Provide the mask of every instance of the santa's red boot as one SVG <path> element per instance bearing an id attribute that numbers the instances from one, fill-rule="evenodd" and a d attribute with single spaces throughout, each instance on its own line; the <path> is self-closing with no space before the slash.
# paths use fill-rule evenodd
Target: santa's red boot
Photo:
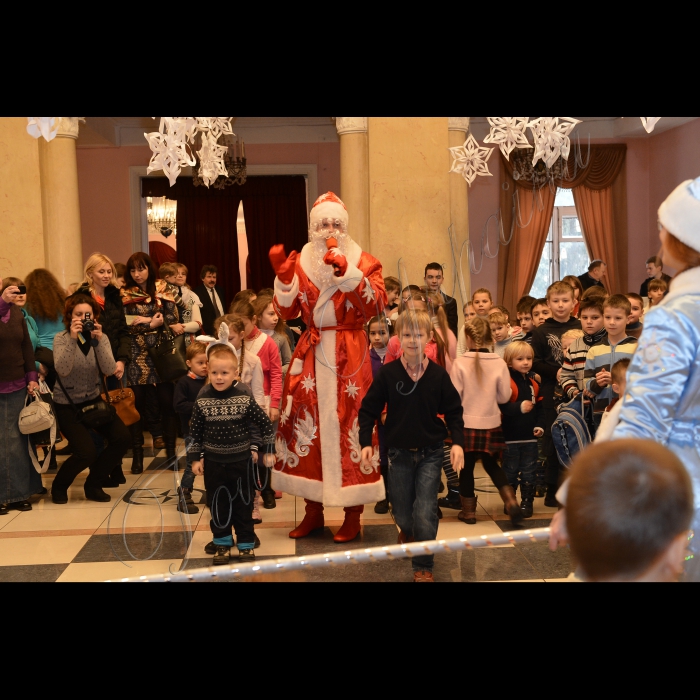
<path id="1" fill-rule="evenodd" d="M 360 517 L 364 510 L 364 505 L 358 505 L 360 506 L 344 507 L 345 517 L 343 524 L 334 537 L 334 542 L 339 543 L 348 542 L 356 538 L 359 533 L 361 528 L 360 523 Z"/>
<path id="2" fill-rule="evenodd" d="M 304 537 L 308 535 L 314 530 L 324 527 L 324 505 L 320 503 L 305 499 L 306 505 L 306 510 L 304 518 L 298 526 L 289 533 L 289 537 L 294 539 Z"/>

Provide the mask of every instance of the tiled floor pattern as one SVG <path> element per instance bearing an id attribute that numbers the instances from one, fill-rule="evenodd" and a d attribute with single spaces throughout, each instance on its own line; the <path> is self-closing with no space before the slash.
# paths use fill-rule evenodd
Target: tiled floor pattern
<path id="1" fill-rule="evenodd" d="M 113 498 L 109 504 L 85 500 L 83 492 L 84 475 L 80 475 L 70 490 L 68 505 L 53 505 L 49 495 L 32 498 L 33 510 L 28 512 L 13 511 L 0 519 L 0 581 L 103 581 L 212 565 L 203 548 L 210 541 L 209 512 L 204 502 L 203 478 L 195 480 L 200 511 L 191 516 L 177 511 L 175 472 L 164 469 L 164 451 L 157 453 L 147 447 L 144 474 L 130 475 L 130 455 L 123 461 L 127 483 L 118 489 L 108 489 Z M 434 573 L 436 581 L 473 582 L 498 581 L 529 581 L 546 582 L 566 579 L 572 569 L 567 549 L 552 553 L 544 542 L 436 555 Z M 296 542 L 287 533 L 303 518 L 304 501 L 285 494 L 274 509 L 262 510 L 263 523 L 255 528 L 262 545 L 255 552 L 258 559 L 309 554 L 348 548 L 334 543 L 332 537 L 344 519 L 342 507 L 325 509 L 326 528 Z M 499 497 L 479 465 L 476 472 L 479 495 L 477 524 L 469 527 L 456 519 L 457 511 L 444 509 L 437 538 L 489 535 L 512 529 Z M 296 580 L 321 581 L 411 581 L 411 561 L 402 561 L 319 568 L 297 575 Z M 362 533 L 349 547 L 355 548 L 396 544 L 397 529 L 390 515 L 376 515 L 371 505 L 364 508 Z M 543 499 L 536 499 L 534 518 L 525 521 L 528 528 L 547 526 L 556 509 L 543 507 Z M 44 474 L 44 485 L 50 490 L 53 474 Z"/>

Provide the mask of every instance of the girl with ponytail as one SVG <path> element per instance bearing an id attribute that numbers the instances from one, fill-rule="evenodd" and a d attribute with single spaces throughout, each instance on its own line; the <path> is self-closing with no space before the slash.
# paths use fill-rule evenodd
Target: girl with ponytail
<path id="1" fill-rule="evenodd" d="M 488 320 L 477 317 L 464 324 L 463 331 L 468 349 L 466 353 L 454 361 L 450 375 L 453 383 L 461 397 L 465 430 L 464 450 L 465 456 L 464 467 L 459 475 L 459 493 L 462 509 L 457 518 L 468 524 L 475 524 L 477 500 L 474 490 L 474 469 L 477 459 L 481 459 L 484 468 L 499 492 L 512 523 L 522 520 L 524 515 L 517 502 L 515 494 L 497 460 L 501 458 L 505 445 L 501 424 L 501 412 L 498 404 L 509 402 L 512 393 L 509 370 L 504 360 L 491 351 L 493 341 Z"/>

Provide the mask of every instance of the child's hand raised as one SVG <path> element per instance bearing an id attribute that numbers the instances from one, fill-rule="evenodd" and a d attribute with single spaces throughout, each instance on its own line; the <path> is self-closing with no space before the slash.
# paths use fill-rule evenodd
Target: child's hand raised
<path id="1" fill-rule="evenodd" d="M 203 463 L 201 460 L 197 461 L 192 462 L 192 470 L 195 475 L 202 476 L 203 474 Z"/>

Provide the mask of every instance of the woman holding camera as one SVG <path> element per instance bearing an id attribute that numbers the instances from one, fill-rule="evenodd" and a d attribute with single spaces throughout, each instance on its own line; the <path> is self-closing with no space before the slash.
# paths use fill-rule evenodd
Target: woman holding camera
<path id="1" fill-rule="evenodd" d="M 13 284 L 5 287 L 0 298 L 0 515 L 7 515 L 9 508 L 32 510 L 28 498 L 42 490 L 41 478 L 34 468 L 29 456 L 27 436 L 19 432 L 19 415 L 26 401 L 27 392 L 31 393 L 38 388 L 37 375 L 31 338 L 22 310 L 13 302 L 21 290 Z"/>
<path id="2" fill-rule="evenodd" d="M 82 415 L 83 409 L 101 401 L 102 383 L 101 373 L 114 374 L 116 366 L 109 342 L 98 320 L 102 309 L 92 297 L 75 294 L 66 301 L 64 316 L 65 329 L 54 338 L 54 365 L 58 376 L 54 391 L 54 404 L 61 431 L 71 444 L 73 453 L 63 464 L 52 484 L 52 501 L 61 505 L 68 502 L 67 491 L 78 474 L 89 467 L 90 471 L 84 486 L 85 498 L 106 503 L 112 499 L 102 489 L 103 481 L 119 466 L 129 446 L 129 432 L 115 412 L 107 424 L 88 428 Z M 89 430 L 94 430 L 109 442 L 106 448 L 99 456 Z"/>
<path id="3" fill-rule="evenodd" d="M 160 410 L 167 457 L 174 458 L 177 435 L 177 417 L 173 408 L 174 385 L 171 381 L 163 382 L 158 375 L 148 350 L 156 345 L 159 335 L 158 330 L 167 321 L 174 333 L 182 333 L 184 329 L 179 322 L 178 306 L 182 304 L 182 300 L 176 288 L 157 277 L 155 265 L 149 256 L 142 252 L 137 252 L 130 257 L 126 264 L 125 286 L 120 291 L 126 313 L 131 342 L 131 355 L 127 370 L 127 384 L 134 391 L 137 409 L 141 416 L 145 415 L 146 392 L 155 390 Z M 143 472 L 143 419 L 130 426 L 133 450 L 132 473 L 138 474 Z"/>

